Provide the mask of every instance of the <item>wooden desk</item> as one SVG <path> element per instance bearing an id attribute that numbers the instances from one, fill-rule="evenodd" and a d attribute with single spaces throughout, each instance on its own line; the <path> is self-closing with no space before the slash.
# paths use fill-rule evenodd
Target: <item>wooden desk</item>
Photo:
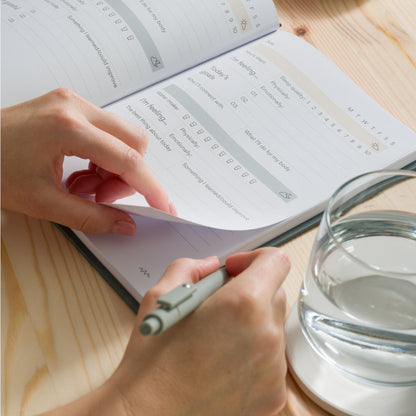
<path id="1" fill-rule="evenodd" d="M 2 220 L 2 415 L 31 415 L 73 400 L 101 384 L 115 369 L 122 355 L 136 316 L 53 225 L 17 214 L 3 212 Z M 294 32 L 313 44 L 334 62 L 371 96 L 398 119 L 416 131 L 416 5 L 413 0 L 275 0 L 283 30 Z M 285 245 L 294 265 L 285 284 L 290 306 L 296 300 L 314 237 L 313 230 Z M 289 402 L 280 415 L 322 415 L 326 414 L 304 396 L 288 374 Z"/>

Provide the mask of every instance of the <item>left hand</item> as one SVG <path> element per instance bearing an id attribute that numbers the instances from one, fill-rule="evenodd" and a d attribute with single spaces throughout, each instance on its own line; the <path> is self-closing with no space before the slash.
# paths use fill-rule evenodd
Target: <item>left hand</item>
<path id="1" fill-rule="evenodd" d="M 58 89 L 40 97 L 12 107 L 2 109 L 1 118 L 2 207 L 59 223 L 86 232 L 112 232 L 130 235 L 135 233 L 135 221 L 125 212 L 79 197 L 86 194 L 95 196 L 96 202 L 109 202 L 137 191 L 143 194 L 151 206 L 175 215 L 175 210 L 165 191 L 145 163 L 143 157 L 147 147 L 148 139 L 144 131 L 116 115 L 99 108 L 67 89 Z M 63 157 L 72 155 L 91 160 L 90 169 L 70 175 L 67 182 L 69 192 L 61 186 Z"/>

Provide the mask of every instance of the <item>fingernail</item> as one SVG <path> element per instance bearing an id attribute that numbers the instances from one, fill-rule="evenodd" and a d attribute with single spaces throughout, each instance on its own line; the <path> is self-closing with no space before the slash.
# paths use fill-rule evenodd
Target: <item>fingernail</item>
<path id="1" fill-rule="evenodd" d="M 170 200 L 169 203 L 169 209 L 171 214 L 175 216 L 177 216 L 178 212 L 177 212 L 176 208 Z"/>
<path id="2" fill-rule="evenodd" d="M 113 228 L 113 233 L 121 234 L 124 235 L 131 236 L 135 235 L 136 227 L 134 221 L 133 223 L 126 221 L 118 221 L 114 223 Z"/>

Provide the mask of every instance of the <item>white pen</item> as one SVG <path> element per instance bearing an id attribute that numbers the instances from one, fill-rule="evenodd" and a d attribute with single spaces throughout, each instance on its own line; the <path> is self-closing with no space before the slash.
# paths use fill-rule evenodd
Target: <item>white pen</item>
<path id="1" fill-rule="evenodd" d="M 191 283 L 185 283 L 178 286 L 171 291 L 160 297 L 157 301 L 160 307 L 147 314 L 140 326 L 140 332 L 144 335 L 155 335 L 159 334 L 179 321 L 194 310 L 204 301 L 226 283 L 230 277 L 225 268 L 221 267 L 215 272 L 207 276 L 195 284 Z"/>

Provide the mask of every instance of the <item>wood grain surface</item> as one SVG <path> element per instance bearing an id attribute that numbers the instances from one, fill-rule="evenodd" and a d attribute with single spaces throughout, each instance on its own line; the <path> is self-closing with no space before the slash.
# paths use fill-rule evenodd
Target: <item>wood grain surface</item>
<path id="1" fill-rule="evenodd" d="M 114 370 L 120 361 L 136 316 L 53 224 L 14 213 L 2 211 L 2 273 L 1 296 L 2 352 L 2 416 L 32 415 L 71 401 L 100 385 Z M 275 0 L 283 30 L 293 32 L 307 40 L 334 62 L 374 99 L 403 123 L 416 131 L 416 2 L 410 0 Z M 292 269 L 285 283 L 289 306 L 294 303 L 298 295 L 316 230 L 312 230 L 284 245 L 292 261 Z M 281 416 L 327 414 L 307 398 L 288 374 L 288 402 Z"/>

